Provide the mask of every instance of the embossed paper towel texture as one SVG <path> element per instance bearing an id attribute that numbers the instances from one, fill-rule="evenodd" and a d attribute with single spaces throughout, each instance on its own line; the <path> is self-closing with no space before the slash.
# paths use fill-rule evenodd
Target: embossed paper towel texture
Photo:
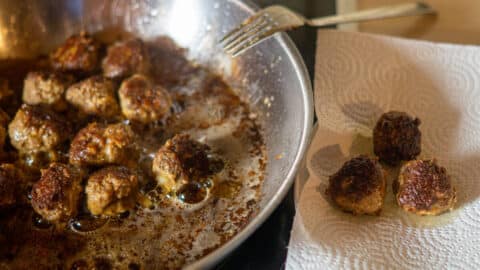
<path id="1" fill-rule="evenodd" d="M 315 82 L 315 103 L 319 127 L 307 156 L 308 179 L 297 181 L 297 186 L 301 186 L 287 260 L 287 269 L 480 269 L 480 47 L 438 44 L 356 33 L 323 30 L 318 32 L 318 41 Z M 421 119 L 422 143 L 422 157 L 428 158 L 435 157 L 449 171 L 458 194 L 458 203 L 454 212 L 438 217 L 419 219 L 404 213 L 396 207 L 390 185 L 383 213 L 378 217 L 356 217 L 340 212 L 328 203 L 324 194 L 329 175 L 335 172 L 347 158 L 360 153 L 372 153 L 371 131 L 380 114 L 389 110 L 404 111 Z M 396 173 L 390 172 L 390 182 Z"/>

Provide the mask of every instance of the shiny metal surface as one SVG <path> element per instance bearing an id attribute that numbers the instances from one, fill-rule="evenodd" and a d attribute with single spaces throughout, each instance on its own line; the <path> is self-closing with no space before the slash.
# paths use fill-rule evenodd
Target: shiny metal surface
<path id="1" fill-rule="evenodd" d="M 211 267 L 235 248 L 243 241 L 267 218 L 280 202 L 290 187 L 308 145 L 313 116 L 313 108 L 311 84 L 304 64 L 298 52 L 286 34 L 277 34 L 249 51 L 234 59 L 224 54 L 217 41 L 236 25 L 254 13 L 255 7 L 250 3 L 238 0 L 145 0 L 141 1 L 127 0 L 79 0 L 57 1 L 52 0 L 34 1 L 22 0 L 10 1 L 2 0 L 0 4 L 0 58 L 22 57 L 26 58 L 47 52 L 61 42 L 68 36 L 81 30 L 93 32 L 119 28 L 133 33 L 147 40 L 160 35 L 167 35 L 174 39 L 179 45 L 188 49 L 188 56 L 220 73 L 225 74 L 230 84 L 240 91 L 258 111 L 265 128 L 265 136 L 269 160 L 259 212 L 241 232 L 221 247 L 188 267 L 192 269 L 201 269 Z"/>
<path id="2" fill-rule="evenodd" d="M 289 30 L 306 25 L 314 27 L 329 26 L 339 24 L 357 22 L 380 19 L 429 14 L 436 13 L 431 7 L 423 3 L 410 3 L 387 6 L 325 17 L 315 18 L 309 19 L 283 6 L 275 5 L 267 7 L 257 12 L 252 16 L 243 21 L 241 25 L 230 32 L 226 36 L 222 38 L 221 43 L 223 44 L 225 51 L 235 57 L 257 44 L 266 38 L 278 32 Z"/>

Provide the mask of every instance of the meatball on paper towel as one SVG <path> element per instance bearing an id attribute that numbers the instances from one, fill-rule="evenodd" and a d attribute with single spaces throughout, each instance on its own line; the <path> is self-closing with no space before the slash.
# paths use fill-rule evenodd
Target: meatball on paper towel
<path id="1" fill-rule="evenodd" d="M 287 269 L 480 269 L 480 67 L 480 47 L 439 44 L 357 33 L 322 30 L 318 35 L 318 41 L 315 83 L 315 99 L 318 127 L 306 158 L 306 170 L 300 173 L 296 183 L 296 197 L 297 209 L 288 250 Z M 341 211 L 330 203 L 325 193 L 328 183 L 328 177 L 336 172 L 346 160 L 360 154 L 373 155 L 372 130 L 381 114 L 391 110 L 402 111 L 421 120 L 422 152 L 418 158 L 436 158 L 439 164 L 446 168 L 457 191 L 457 204 L 451 212 L 432 217 L 420 217 L 404 212 L 396 205 L 392 190 L 392 181 L 398 174 L 398 167 L 383 166 L 388 172 L 386 200 L 380 216 L 355 216 Z"/>

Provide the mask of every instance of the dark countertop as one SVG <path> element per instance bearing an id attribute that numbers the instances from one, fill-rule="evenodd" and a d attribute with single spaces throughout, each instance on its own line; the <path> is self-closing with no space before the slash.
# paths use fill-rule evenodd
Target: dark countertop
<path id="1" fill-rule="evenodd" d="M 250 269 L 254 270 L 283 269 L 285 265 L 287 250 L 295 209 L 293 198 L 293 186 L 286 197 L 279 206 L 264 224 L 233 253 L 217 266 L 217 270 L 246 269 Z M 329 15 L 335 13 L 335 0 L 256 0 L 255 2 L 261 6 L 265 6 L 275 4 L 281 4 L 293 9 L 308 17 L 313 17 Z M 305 27 L 288 33 L 296 44 L 302 55 L 309 71 L 311 79 L 313 78 L 315 54 L 316 36 L 316 29 Z"/>

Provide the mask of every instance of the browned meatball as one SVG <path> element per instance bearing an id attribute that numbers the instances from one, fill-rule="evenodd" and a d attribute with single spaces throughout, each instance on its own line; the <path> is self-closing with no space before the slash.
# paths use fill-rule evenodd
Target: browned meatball
<path id="1" fill-rule="evenodd" d="M 69 123 L 61 116 L 45 108 L 23 104 L 17 112 L 8 129 L 11 144 L 18 150 L 24 152 L 39 152 L 51 150 L 64 141 L 70 136 L 71 131 Z"/>
<path id="2" fill-rule="evenodd" d="M 414 119 L 404 112 L 391 111 L 382 115 L 375 126 L 373 133 L 374 153 L 383 161 L 391 165 L 395 165 L 402 161 L 413 159 L 421 153 L 421 133 L 418 127 L 421 121 L 417 118 Z"/>
<path id="3" fill-rule="evenodd" d="M 147 74 L 150 68 L 150 63 L 147 49 L 144 43 L 139 39 L 129 39 L 131 40 L 117 42 L 108 48 L 107 55 L 103 60 L 102 65 L 104 76 L 111 78 L 122 78 L 130 76 L 136 73 Z"/>
<path id="4" fill-rule="evenodd" d="M 69 153 L 70 163 L 76 165 L 93 165 L 116 164 L 122 164 L 128 160 L 131 149 L 132 149 L 135 137 L 133 132 L 129 126 L 122 124 L 117 124 L 105 125 L 97 123 L 91 123 L 86 127 L 79 131 L 78 133 L 72 141 Z"/>
<path id="5" fill-rule="evenodd" d="M 375 215 L 379 214 L 383 206 L 386 190 L 386 181 L 383 169 L 377 160 L 364 155 L 360 155 L 344 163 L 340 170 L 329 178 L 329 185 L 326 192 L 331 198 L 334 204 L 343 210 L 356 215 L 361 214 Z"/>
<path id="6" fill-rule="evenodd" d="M 160 120 L 170 112 L 170 108 L 172 104 L 172 100 L 167 90 L 158 85 L 154 85 L 147 77 L 137 74 L 124 81 L 121 85 L 119 91 L 119 96 L 122 112 L 128 119 L 144 123 L 151 123 Z"/>
<path id="7" fill-rule="evenodd" d="M 14 165 L 10 164 L 2 164 L 0 167 L 0 209 L 14 205 L 17 201 L 18 197 L 22 194 L 19 194 L 22 189 L 23 184 L 20 176 L 17 170 Z"/>
<path id="8" fill-rule="evenodd" d="M 40 104 L 51 106 L 55 109 L 62 110 L 66 108 L 66 103 L 64 99 L 64 93 L 65 91 L 72 81 L 72 78 L 53 73 L 37 71 L 39 72 L 29 72 L 24 80 L 23 97 L 24 102 L 31 105 L 42 105 Z"/>
<path id="9" fill-rule="evenodd" d="M 213 157 L 210 153 L 210 147 L 197 141 L 193 140 L 186 134 L 179 134 L 170 139 L 159 149 L 154 158 L 152 166 L 152 170 L 156 177 L 158 185 L 167 193 L 173 191 L 178 191 L 181 187 L 190 182 L 200 180 L 223 169 L 223 162 L 219 159 Z"/>
<path id="10" fill-rule="evenodd" d="M 120 214 L 133 208 L 135 205 L 138 192 L 138 176 L 126 167 L 116 166 L 104 168 L 92 174 L 89 178 L 85 190 L 87 198 L 87 206 L 89 210 L 93 215 L 112 216 Z"/>
<path id="11" fill-rule="evenodd" d="M 42 175 L 39 181 L 34 184 L 31 193 L 31 203 L 34 210 L 45 219 L 51 222 L 64 222 L 77 214 L 81 192 L 82 191 L 81 184 L 82 177 L 78 171 L 73 167 L 69 165 L 58 163 L 53 163 L 46 169 L 42 170 Z"/>
<path id="12" fill-rule="evenodd" d="M 119 107 L 117 103 L 114 86 L 113 82 L 101 76 L 93 76 L 69 87 L 66 93 L 66 100 L 85 113 L 107 117 L 113 116 L 120 112 Z"/>
<path id="13" fill-rule="evenodd" d="M 99 44 L 94 39 L 84 32 L 83 32 L 78 35 L 71 36 L 58 48 L 50 55 L 50 60 L 53 67 L 58 70 L 68 72 L 89 73 L 93 71 L 98 67 L 99 57 Z"/>
<path id="14" fill-rule="evenodd" d="M 452 209 L 456 202 L 456 193 L 455 188 L 451 185 L 451 181 L 445 168 L 438 165 L 435 160 L 415 160 L 409 162 L 402 166 L 398 179 L 398 182 L 394 183 L 394 188 L 397 192 L 396 197 L 398 205 L 408 212 L 414 213 L 418 215 L 437 215 Z"/>

